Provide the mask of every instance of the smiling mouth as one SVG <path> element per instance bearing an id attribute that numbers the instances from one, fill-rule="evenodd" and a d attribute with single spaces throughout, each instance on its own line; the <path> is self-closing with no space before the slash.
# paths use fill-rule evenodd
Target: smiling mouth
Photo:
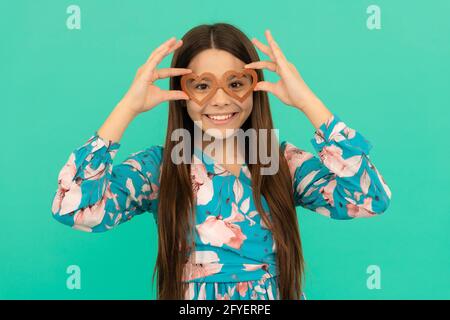
<path id="1" fill-rule="evenodd" d="M 239 112 L 230 112 L 232 113 L 220 114 L 204 114 L 204 116 L 205 116 L 214 123 L 217 124 L 224 124 L 229 122 L 236 117 Z"/>

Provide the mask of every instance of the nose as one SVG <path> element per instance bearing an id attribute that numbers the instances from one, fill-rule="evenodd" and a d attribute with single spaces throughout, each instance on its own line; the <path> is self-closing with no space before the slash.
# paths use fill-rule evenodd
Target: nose
<path id="1" fill-rule="evenodd" d="M 219 106 L 226 105 L 230 104 L 230 96 L 222 89 L 224 88 L 218 88 L 216 92 L 210 101 L 210 104 L 214 106 Z"/>

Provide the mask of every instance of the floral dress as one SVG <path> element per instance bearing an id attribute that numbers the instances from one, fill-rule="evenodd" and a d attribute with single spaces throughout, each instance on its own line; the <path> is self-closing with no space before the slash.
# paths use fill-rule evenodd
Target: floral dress
<path id="1" fill-rule="evenodd" d="M 272 300 L 281 298 L 277 287 L 276 248 L 271 232 L 267 229 L 253 202 L 250 171 L 245 163 L 241 168 L 238 176 L 223 168 L 201 150 L 195 148 L 193 156 L 197 158 L 191 166 L 192 185 L 196 202 L 195 250 L 191 254 L 184 269 L 183 281 L 188 282 L 185 298 L 193 300 L 208 299 Z M 112 164 L 121 143 L 103 140 L 96 132 L 82 146 L 74 150 L 59 173 L 57 189 L 53 199 L 52 210 L 54 219 L 75 229 L 91 232 L 104 232 L 145 212 L 152 213 L 156 223 L 163 147 L 153 146 L 132 154 L 121 163 Z M 318 157 L 285 141 L 280 146 L 287 161 L 292 179 L 295 205 L 334 219 L 351 219 L 357 217 L 370 217 L 384 212 L 390 204 L 391 192 L 383 178 L 369 158 L 370 143 L 358 132 L 346 125 L 337 115 L 333 115 L 316 130 L 311 142 L 317 152 Z M 263 196 L 261 200 L 264 209 L 268 211 L 268 205 Z"/>

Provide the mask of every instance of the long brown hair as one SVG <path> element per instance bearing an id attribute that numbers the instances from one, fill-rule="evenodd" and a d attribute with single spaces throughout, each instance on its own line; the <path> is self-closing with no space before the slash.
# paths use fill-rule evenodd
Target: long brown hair
<path id="1" fill-rule="evenodd" d="M 194 239 L 195 204 L 193 194 L 189 163 L 175 164 L 171 159 L 171 151 L 178 142 L 171 140 L 171 133 L 176 129 L 187 129 L 193 138 L 194 124 L 187 112 L 185 100 L 171 100 L 169 104 L 168 124 L 161 171 L 158 214 L 158 232 L 159 238 L 157 259 L 153 276 L 154 281 L 155 272 L 158 271 L 158 299 L 185 299 L 187 284 L 182 281 L 183 270 Z M 298 223 L 293 197 L 292 182 L 286 161 L 278 145 L 276 149 L 279 154 L 279 169 L 275 175 L 261 175 L 260 170 L 263 166 L 258 159 L 256 164 L 248 163 L 252 179 L 253 195 L 256 207 L 267 227 L 271 230 L 276 247 L 278 281 L 278 287 L 281 299 L 299 299 L 301 294 L 304 270 L 302 249 L 299 232 Z M 234 26 L 226 23 L 218 23 L 210 25 L 199 25 L 188 31 L 183 37 L 183 45 L 174 52 L 171 68 L 186 68 L 193 57 L 204 50 L 214 48 L 226 51 L 246 63 L 260 60 L 254 46 L 244 33 Z M 268 134 L 272 134 L 273 124 L 267 92 L 261 91 L 253 91 L 253 110 L 241 129 L 267 129 Z M 171 77 L 170 82 L 170 90 L 180 90 L 180 77 Z M 262 207 L 261 196 L 265 196 L 270 212 L 270 218 Z M 256 70 L 260 81 L 264 80 L 262 70 Z M 268 142 L 273 141 L 269 135 Z M 248 154 L 248 144 L 245 150 Z M 270 146 L 266 149 L 271 150 Z"/>

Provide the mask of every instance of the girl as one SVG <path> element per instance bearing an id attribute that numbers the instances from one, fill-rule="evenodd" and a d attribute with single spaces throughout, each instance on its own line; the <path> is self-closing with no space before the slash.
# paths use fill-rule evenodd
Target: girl
<path id="1" fill-rule="evenodd" d="M 193 27 L 179 42 L 173 37 L 158 47 L 138 70 L 131 87 L 100 128 L 81 146 L 73 151 L 58 176 L 58 187 L 52 205 L 53 216 L 59 221 L 76 229 L 91 232 L 104 232 L 145 212 L 152 212 L 158 227 L 158 255 L 153 277 L 158 270 L 158 299 L 303 299 L 303 258 L 296 211 L 297 205 L 334 219 L 349 219 L 357 217 L 370 217 L 384 212 L 390 204 L 391 193 L 382 176 L 369 158 L 370 143 L 360 133 L 349 127 L 336 114 L 331 113 L 306 84 L 293 64 L 288 61 L 270 32 L 265 30 L 268 46 L 255 39 L 251 41 L 237 28 L 229 24 L 220 23 Z M 316 129 L 311 141 L 318 157 L 287 142 L 277 143 L 273 156 L 279 156 L 279 167 L 274 174 L 263 175 L 260 170 L 265 166 L 258 157 L 256 163 L 249 163 L 250 143 L 246 140 L 244 154 L 237 152 L 230 161 L 225 161 L 227 150 L 220 156 L 207 151 L 208 142 L 203 141 L 200 147 L 189 141 L 183 141 L 192 151 L 193 163 L 175 163 L 172 156 L 177 144 L 171 135 L 178 129 L 192 134 L 199 126 L 205 134 L 210 128 L 221 134 L 228 130 L 265 129 L 271 140 L 273 126 L 267 91 L 304 114 Z M 120 145 L 119 141 L 130 122 L 139 114 L 150 110 L 165 100 L 170 102 L 165 146 L 152 146 L 132 154 L 124 162 L 112 165 Z M 263 69 L 274 72 L 281 78 L 277 83 L 264 82 Z M 156 69 L 163 58 L 174 51 L 171 68 Z M 155 85 L 156 80 L 170 77 L 170 90 L 162 90 Z M 271 60 L 260 61 L 254 46 L 267 55 Z M 231 136 L 222 135 L 224 150 Z M 242 89 L 251 90 L 249 95 L 235 95 Z M 240 166 L 239 158 L 247 160 Z M 217 133 L 212 140 L 220 139 Z"/>

